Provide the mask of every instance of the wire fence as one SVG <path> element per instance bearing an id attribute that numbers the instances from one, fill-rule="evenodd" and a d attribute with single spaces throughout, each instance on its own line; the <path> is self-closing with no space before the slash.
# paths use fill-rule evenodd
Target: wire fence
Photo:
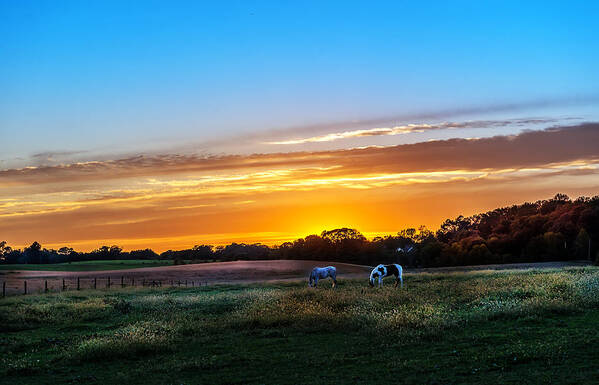
<path id="1" fill-rule="evenodd" d="M 90 278 L 72 277 L 68 277 L 56 279 L 38 279 L 22 280 L 12 279 L 6 280 L 1 282 L 2 290 L 1 297 L 4 298 L 8 296 L 17 295 L 52 293 L 76 290 L 105 290 L 113 288 L 131 288 L 188 287 L 200 287 L 210 285 L 207 281 L 184 279 L 150 279 L 135 277 L 120 276 L 120 278 L 108 277 L 96 277 Z"/>

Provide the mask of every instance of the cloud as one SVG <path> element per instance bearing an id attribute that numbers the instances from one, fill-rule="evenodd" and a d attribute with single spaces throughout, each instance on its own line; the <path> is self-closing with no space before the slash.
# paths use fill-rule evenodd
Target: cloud
<path id="1" fill-rule="evenodd" d="M 73 155 L 76 155 L 85 153 L 88 151 L 49 151 L 45 152 L 41 152 L 37 153 L 31 155 L 31 159 L 37 162 L 49 162 L 60 161 L 61 159 L 65 159 Z"/>
<path id="2" fill-rule="evenodd" d="M 257 200 L 255 194 L 263 194 L 336 189 L 374 189 L 395 186 L 432 185 L 483 180 L 521 181 L 525 178 L 540 180 L 547 177 L 596 175 L 599 162 L 599 124 L 591 123 L 570 127 L 557 127 L 540 131 L 528 131 L 517 135 L 475 139 L 452 139 L 385 147 L 371 147 L 333 151 L 303 152 L 207 157 L 172 155 L 132 157 L 118 160 L 77 163 L 67 165 L 30 167 L 22 169 L 0 171 L 0 217 L 9 218 L 55 214 L 95 208 L 99 210 L 160 207 L 173 211 L 177 208 L 203 210 Z"/>
<path id="3" fill-rule="evenodd" d="M 48 244 L 76 244 L 89 249 L 104 244 L 118 244 L 132 248 L 154 246 L 158 249 L 187 247 L 206 242 L 248 241 L 253 233 L 272 231 L 302 236 L 326 228 L 349 226 L 372 232 L 425 224 L 434 228 L 446 218 L 461 214 L 471 214 L 520 201 L 549 197 L 559 191 L 573 195 L 594 195 L 599 187 L 599 123 L 524 132 L 517 135 L 477 139 L 451 139 L 396 146 L 359 148 L 346 150 L 204 157 L 176 155 L 140 156 L 108 161 L 100 161 L 0 171 L 0 234 L 14 246 L 20 247 L 35 240 Z M 216 238 L 215 233 L 230 235 Z"/>
<path id="4" fill-rule="evenodd" d="M 324 143 L 325 136 L 342 133 L 356 138 L 369 136 L 394 135 L 411 122 L 425 123 L 450 119 L 462 116 L 478 116 L 486 114 L 527 111 L 540 108 L 590 105 L 599 103 L 599 94 L 534 100 L 511 103 L 485 104 L 458 108 L 450 108 L 433 111 L 427 111 L 345 120 L 259 130 L 251 133 L 239 133 L 225 136 L 220 132 L 213 137 L 198 141 L 188 137 L 184 142 L 168 146 L 150 147 L 137 151 L 157 157 L 165 153 L 188 154 L 212 154 L 223 153 L 248 154 L 254 152 L 271 152 L 273 145 L 264 143 L 275 143 L 283 145 L 309 143 Z M 0 164 L 5 169 L 27 166 L 55 165 L 100 160 L 134 158 L 133 153 L 123 149 L 118 150 L 103 148 L 81 151 L 47 151 L 36 153 L 27 157 L 16 157 L 8 159 L 0 159 Z M 561 122 L 577 118 L 559 118 Z M 352 131 L 364 131 L 353 135 Z M 536 124 L 532 119 L 529 124 Z"/>
<path id="5" fill-rule="evenodd" d="M 134 220 L 136 215 L 146 216 L 152 210 L 159 210 L 163 213 L 217 211 L 246 206 L 239 203 L 269 204 L 274 197 L 297 192 L 353 190 L 375 190 L 394 186 L 415 191 L 416 186 L 448 186 L 454 183 L 526 183 L 558 178 L 582 178 L 587 181 L 596 176 L 599 169 L 599 124 L 585 124 L 576 126 L 526 132 L 516 135 L 477 139 L 455 139 L 385 147 L 376 147 L 331 151 L 260 154 L 245 156 L 200 157 L 173 155 L 151 157 L 141 156 L 109 161 L 99 161 L 57 166 L 32 167 L 0 172 L 0 217 L 12 219 L 87 212 L 92 218 L 103 212 L 118 212 L 122 214 L 131 210 L 141 210 L 128 219 L 111 218 L 111 223 Z M 264 194 L 270 194 L 268 199 L 262 199 Z"/>
<path id="6" fill-rule="evenodd" d="M 556 123 L 559 119 L 529 119 L 496 120 L 455 122 L 445 122 L 433 124 L 410 124 L 391 127 L 364 129 L 339 132 L 305 138 L 266 142 L 264 144 L 281 145 L 288 145 L 319 142 L 328 142 L 343 139 L 374 136 L 386 136 L 428 131 L 435 130 L 467 128 L 488 128 L 512 126 L 512 125 L 519 126 L 530 124 Z"/>
<path id="7" fill-rule="evenodd" d="M 54 166 L 42 166 L 0 171 L 0 191 L 12 187 L 53 184 L 60 189 L 62 184 L 86 183 L 131 178 L 155 178 L 160 176 L 202 174 L 207 178 L 233 178 L 232 174 L 256 173 L 251 178 L 259 178 L 261 173 L 285 172 L 289 169 L 308 168 L 328 169 L 327 174 L 347 175 L 378 172 L 391 173 L 422 172 L 454 170 L 474 170 L 539 167 L 554 163 L 564 163 L 583 159 L 593 161 L 599 159 L 599 123 L 589 123 L 567 127 L 556 127 L 540 131 L 528 131 L 517 135 L 475 139 L 451 139 L 396 146 L 359 148 L 342 150 L 244 155 L 211 156 L 177 155 L 138 156 L 115 160 L 85 162 Z"/>
<path id="8" fill-rule="evenodd" d="M 341 130 L 362 129 L 375 126 L 391 127 L 404 125 L 407 121 L 427 121 L 443 120 L 457 117 L 501 113 L 514 113 L 534 109 L 554 107 L 565 107 L 591 105 L 599 103 L 599 94 L 590 94 L 577 96 L 560 97 L 505 103 L 486 104 L 444 109 L 433 111 L 424 111 L 350 120 L 342 120 L 333 122 L 296 126 L 267 130 L 249 135 L 236 136 L 238 140 L 277 141 L 272 138 L 285 138 L 291 135 L 320 135 L 331 131 L 336 132 Z M 224 143 L 220 139 L 209 143 L 213 145 Z M 230 141 L 231 137 L 225 140 Z"/>

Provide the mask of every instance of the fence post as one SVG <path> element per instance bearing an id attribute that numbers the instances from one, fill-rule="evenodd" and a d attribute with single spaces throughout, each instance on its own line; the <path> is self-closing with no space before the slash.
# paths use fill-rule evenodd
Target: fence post
<path id="1" fill-rule="evenodd" d="M 47 293 L 48 291 L 48 284 L 46 279 L 44 282 L 45 283 L 44 286 L 44 292 Z"/>
<path id="2" fill-rule="evenodd" d="M 77 290 L 80 290 L 80 277 L 77 277 Z"/>
<path id="3" fill-rule="evenodd" d="M 65 279 L 63 277 L 62 282 L 62 290 L 65 291 L 66 289 L 65 283 Z"/>
<path id="4" fill-rule="evenodd" d="M 124 276 L 121 276 L 121 286 L 123 289 L 124 285 Z"/>
<path id="5" fill-rule="evenodd" d="M 2 294 L 3 299 L 6 295 L 6 283 L 5 280 L 3 283 Z"/>
<path id="6" fill-rule="evenodd" d="M 107 288 L 110 288 L 110 277 L 108 277 L 107 280 Z"/>
<path id="7" fill-rule="evenodd" d="M 185 287 L 189 286 L 188 285 L 188 283 L 186 279 L 185 281 Z"/>
<path id="8" fill-rule="evenodd" d="M 132 286 L 135 287 L 135 281 L 133 277 L 132 278 Z"/>
<path id="9" fill-rule="evenodd" d="M 27 292 L 27 281 L 24 281 L 24 293 L 26 296 Z"/>
<path id="10" fill-rule="evenodd" d="M 145 287 L 145 279 L 143 279 L 142 282 L 142 286 Z"/>
<path id="11" fill-rule="evenodd" d="M 191 281 L 192 285 L 193 288 L 194 286 L 194 281 Z"/>
<path id="12" fill-rule="evenodd" d="M 95 277 L 93 283 L 93 288 L 96 289 L 97 287 L 97 277 Z"/>
<path id="13" fill-rule="evenodd" d="M 161 284 L 161 280 L 159 280 L 159 287 L 163 286 Z"/>

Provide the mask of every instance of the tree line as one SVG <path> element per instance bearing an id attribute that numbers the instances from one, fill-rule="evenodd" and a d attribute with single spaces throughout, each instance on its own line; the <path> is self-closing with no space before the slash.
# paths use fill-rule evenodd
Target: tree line
<path id="1" fill-rule="evenodd" d="M 396 234 L 368 239 L 355 229 L 343 228 L 326 231 L 275 246 L 259 244 L 232 243 L 225 246 L 197 245 L 190 249 L 180 250 L 169 250 L 159 254 L 150 249 L 127 251 L 118 246 L 103 246 L 90 252 L 79 252 L 67 246 L 57 250 L 44 248 L 37 242 L 22 250 L 11 248 L 5 241 L 0 242 L 0 264 L 40 264 L 95 260 L 160 259 L 171 260 L 175 263 L 271 259 L 299 259 L 342 262 L 369 265 L 381 263 L 399 263 L 408 267 L 426 267 L 587 259 L 599 262 L 599 196 L 570 199 L 566 194 L 558 194 L 551 199 L 505 207 L 467 217 L 462 216 L 446 220 L 436 232 L 423 227 L 403 229 Z"/>

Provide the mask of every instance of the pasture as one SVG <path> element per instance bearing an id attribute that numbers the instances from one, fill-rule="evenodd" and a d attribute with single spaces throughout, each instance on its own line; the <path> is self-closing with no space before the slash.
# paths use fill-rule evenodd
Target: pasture
<path id="1" fill-rule="evenodd" d="M 8 297 L 0 301 L 0 382 L 13 384 L 52 383 L 227 384 L 372 383 L 438 384 L 443 383 L 588 383 L 599 379 L 599 269 L 594 267 L 568 267 L 557 269 L 490 272 L 470 272 L 405 274 L 405 289 L 393 289 L 390 281 L 381 289 L 367 287 L 367 279 L 340 279 L 334 291 L 325 280 L 318 289 L 307 288 L 306 282 L 285 282 L 258 284 L 217 285 L 192 288 L 139 288 L 65 292 L 53 294 Z"/>
<path id="2" fill-rule="evenodd" d="M 260 260 L 258 261 L 241 261 L 158 266 L 138 264 L 133 268 L 126 269 L 75 271 L 61 271 L 61 266 L 49 265 L 34 265 L 42 267 L 47 270 L 26 270 L 21 268 L 33 265 L 12 265 L 16 269 L 0 271 L 0 281 L 5 282 L 7 295 L 18 295 L 24 292 L 24 284 L 26 280 L 28 293 L 43 293 L 47 282 L 49 292 L 63 291 L 63 279 L 68 289 L 73 289 L 79 280 L 80 288 L 93 288 L 96 281 L 96 287 L 119 286 L 121 281 L 127 286 L 141 285 L 145 282 L 159 282 L 161 286 L 169 286 L 184 284 L 187 280 L 190 286 L 193 282 L 194 286 L 221 283 L 247 283 L 288 280 L 307 279 L 307 275 L 318 262 L 301 260 Z M 342 278 L 351 278 L 362 277 L 369 272 L 370 268 L 366 266 L 341 263 L 336 263 Z M 97 266 L 101 266 L 104 261 L 98 261 Z M 111 268 L 117 264 L 110 264 Z"/>
<path id="3" fill-rule="evenodd" d="M 65 263 L 45 264 L 0 264 L 0 271 L 20 270 L 29 271 L 59 271 L 70 272 L 93 271 L 119 270 L 172 265 L 172 260 L 96 260 L 92 261 L 82 261 Z"/>

